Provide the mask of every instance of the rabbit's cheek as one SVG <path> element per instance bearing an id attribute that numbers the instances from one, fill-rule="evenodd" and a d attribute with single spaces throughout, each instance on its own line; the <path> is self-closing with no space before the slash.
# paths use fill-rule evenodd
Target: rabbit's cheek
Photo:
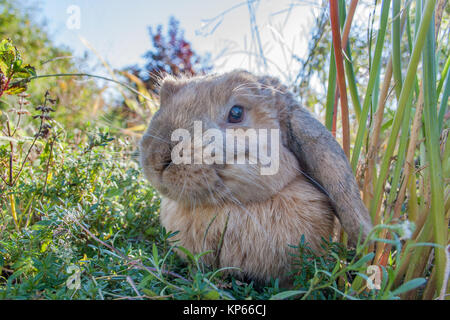
<path id="1" fill-rule="evenodd" d="M 179 165 L 171 164 L 163 171 L 161 178 L 161 186 L 156 188 L 164 195 L 173 200 L 191 203 L 195 203 L 214 204 L 218 203 L 220 186 L 220 179 L 216 173 L 215 169 L 211 166 L 207 165 Z M 162 192 L 163 188 L 165 192 Z"/>

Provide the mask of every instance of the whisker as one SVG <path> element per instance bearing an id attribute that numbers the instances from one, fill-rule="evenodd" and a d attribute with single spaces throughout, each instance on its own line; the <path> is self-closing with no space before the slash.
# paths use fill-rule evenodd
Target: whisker
<path id="1" fill-rule="evenodd" d="M 144 137 L 148 136 L 160 141 L 161 141 L 167 144 L 171 144 L 171 142 L 169 140 L 162 138 L 158 136 L 153 135 L 148 133 L 147 132 L 144 136 Z"/>
<path id="2" fill-rule="evenodd" d="M 331 200 L 332 200 L 331 196 L 329 194 L 326 190 L 319 182 L 312 178 L 312 177 L 302 170 L 299 169 L 295 167 L 292 167 L 299 172 L 305 177 L 316 187 L 322 192 Z"/>

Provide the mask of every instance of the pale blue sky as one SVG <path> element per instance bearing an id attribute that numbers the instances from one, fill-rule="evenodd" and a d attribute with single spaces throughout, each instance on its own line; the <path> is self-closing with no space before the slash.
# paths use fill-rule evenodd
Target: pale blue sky
<path id="1" fill-rule="evenodd" d="M 262 68 L 263 62 L 254 56 L 258 51 L 252 38 L 249 20 L 249 10 L 245 0 L 192 0 L 188 1 L 175 0 L 25 0 L 24 2 L 41 8 L 42 16 L 37 19 L 46 19 L 51 36 L 57 44 L 64 44 L 74 49 L 76 54 L 80 55 L 87 49 L 79 37 L 85 38 L 114 69 L 141 62 L 142 56 L 151 46 L 146 27 L 161 24 L 166 25 L 171 14 L 179 20 L 187 38 L 199 54 L 210 52 L 217 70 L 224 71 L 239 67 L 249 69 L 255 72 L 268 72 L 277 74 L 288 80 L 296 75 L 299 64 L 290 58 L 293 53 L 303 57 L 307 45 L 309 28 L 312 20 L 312 11 L 317 9 L 316 1 L 292 0 L 260 0 L 255 10 L 265 57 L 267 57 L 267 68 Z M 213 33 L 207 36 L 198 34 L 203 20 L 215 17 L 230 8 L 235 8 L 224 15 L 221 23 Z M 71 5 L 79 6 L 81 15 L 81 29 L 71 31 L 65 24 L 70 15 L 66 12 Z"/>

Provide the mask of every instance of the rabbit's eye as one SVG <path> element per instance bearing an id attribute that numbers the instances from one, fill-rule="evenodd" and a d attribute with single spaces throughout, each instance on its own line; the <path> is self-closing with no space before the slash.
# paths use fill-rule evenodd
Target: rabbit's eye
<path id="1" fill-rule="evenodd" d="M 244 110 L 242 106 L 236 105 L 230 109 L 228 116 L 228 122 L 231 123 L 238 123 L 242 121 L 243 119 Z"/>

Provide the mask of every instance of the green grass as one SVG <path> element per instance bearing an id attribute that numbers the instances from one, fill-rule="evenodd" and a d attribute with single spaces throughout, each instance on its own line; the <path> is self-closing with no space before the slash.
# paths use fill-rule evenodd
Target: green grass
<path id="1" fill-rule="evenodd" d="M 202 263 L 203 253 L 197 255 L 187 252 L 188 260 L 183 262 L 174 251 L 177 246 L 172 240 L 176 230 L 164 230 L 159 223 L 159 196 L 143 176 L 137 160 L 136 146 L 141 133 L 158 103 L 138 80 L 130 77 L 128 82 L 114 81 L 130 91 L 119 90 L 129 110 L 123 118 L 120 108 L 108 110 L 108 116 L 89 118 L 99 108 L 97 102 L 89 100 L 75 123 L 68 120 L 65 106 L 52 100 L 53 88 L 30 97 L 25 94 L 26 86 L 50 77 L 64 83 L 74 76 L 92 76 L 84 73 L 35 74 L 7 42 L 2 42 L 1 65 L 0 126 L 0 298 L 5 299 L 369 299 L 443 299 L 448 291 L 445 275 L 446 263 L 445 248 L 448 244 L 449 195 L 448 188 L 449 168 L 448 121 L 445 117 L 450 88 L 449 58 L 436 55 L 439 50 L 448 52 L 449 41 L 435 35 L 435 14 L 438 0 L 416 1 L 377 1 L 380 7 L 379 26 L 370 32 L 376 40 L 364 86 L 356 67 L 361 59 L 351 49 L 351 37 L 344 48 L 347 58 L 336 63 L 333 45 L 329 54 L 330 58 L 324 120 L 326 128 L 340 130 L 342 119 L 338 123 L 336 93 L 352 95 L 343 114 L 350 126 L 343 128 L 350 143 L 350 161 L 362 188 L 362 195 L 376 226 L 367 241 L 354 248 L 347 248 L 344 235 L 342 243 L 324 239 L 324 255 L 316 256 L 302 238 L 293 246 L 296 257 L 292 272 L 293 288 L 280 288 L 277 279 L 265 286 L 232 278 L 223 270 L 216 270 Z M 343 28 L 346 24 L 346 2 L 333 3 L 333 28 Z M 368 289 L 367 282 L 374 267 L 381 272 L 381 288 Z M 137 119 L 133 125 L 123 125 L 131 113 Z M 345 84 L 348 91 L 336 89 Z"/>
<path id="2" fill-rule="evenodd" d="M 219 270 L 211 270 L 201 263 L 201 258 L 192 256 L 188 262 L 181 261 L 175 253 L 170 239 L 173 234 L 163 229 L 158 223 L 159 197 L 143 177 L 133 154 L 134 146 L 120 138 L 112 140 L 107 131 L 95 132 L 88 123 L 79 137 L 63 130 L 53 133 L 59 137 L 40 142 L 41 151 L 32 164 L 28 164 L 14 190 L 4 190 L 1 197 L 2 209 L 0 218 L 3 222 L 0 234 L 0 297 L 19 299 L 136 299 L 140 298 L 157 299 L 167 298 L 174 299 L 269 299 L 286 290 L 281 290 L 275 280 L 270 286 L 262 287 L 232 279 Z M 355 263 L 361 255 L 346 249 L 338 243 L 324 243 L 329 253 L 326 257 L 316 257 L 300 239 L 296 251 L 298 255 L 295 279 L 295 292 L 304 292 L 300 297 L 319 299 L 341 299 L 352 293 L 353 298 L 376 297 L 377 290 L 357 294 L 338 284 L 338 280 L 356 276 L 357 272 L 365 272 L 367 262 L 355 267 Z M 68 271 L 71 266 L 79 267 L 81 287 L 77 289 L 70 289 L 72 271 Z M 11 213 L 9 195 L 14 195 L 18 231 Z M 7 145 L 0 148 L 2 157 L 9 152 Z"/>
<path id="3" fill-rule="evenodd" d="M 50 138 L 38 140 L 36 153 L 32 163 L 26 163 L 25 168 L 14 188 L 2 189 L 1 197 L 0 264 L 0 298 L 29 299 L 244 299 L 296 298 L 309 299 L 385 298 L 392 293 L 384 290 L 353 290 L 348 285 L 359 273 L 364 274 L 374 253 L 365 254 L 362 245 L 357 251 L 345 249 L 341 244 L 323 242 L 328 254 L 318 258 L 300 238 L 296 246 L 297 258 L 294 267 L 294 288 L 280 289 L 276 280 L 266 287 L 233 279 L 220 270 L 212 270 L 202 264 L 201 257 L 190 254 L 190 261 L 181 261 L 174 251 L 174 244 L 170 240 L 174 233 L 163 229 L 158 222 L 159 196 L 143 177 L 134 153 L 135 145 L 116 132 L 113 139 L 107 129 L 94 129 L 93 124 L 88 123 L 77 135 L 56 126 Z M 81 287 L 70 289 L 76 278 L 72 268 L 79 271 Z M 10 151 L 8 144 L 0 146 L 1 159 L 7 158 Z M 10 196 L 13 196 L 17 219 L 15 223 L 11 212 Z"/>

